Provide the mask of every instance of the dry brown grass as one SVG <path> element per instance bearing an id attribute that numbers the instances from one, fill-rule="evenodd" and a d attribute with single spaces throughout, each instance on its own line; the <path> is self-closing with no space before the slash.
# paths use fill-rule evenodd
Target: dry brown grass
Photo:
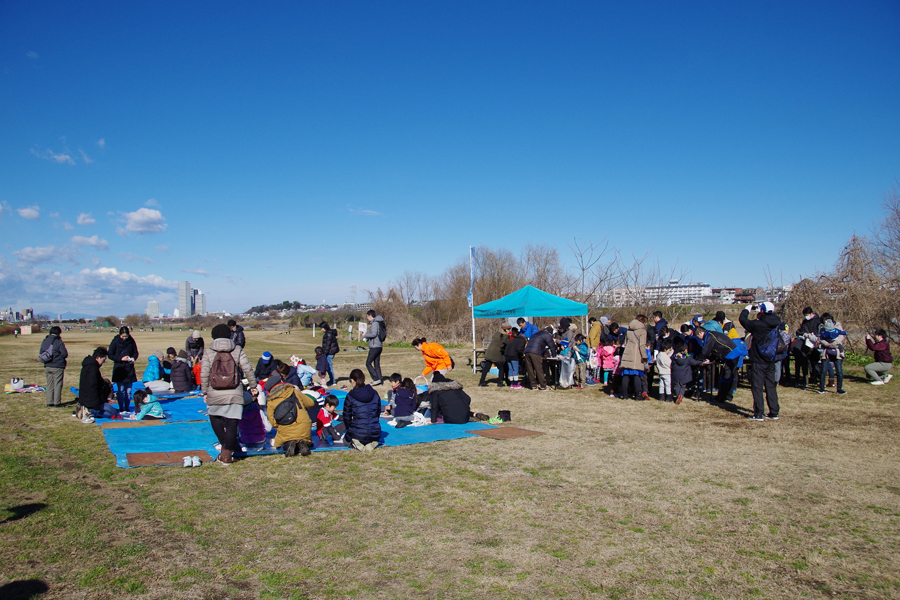
<path id="1" fill-rule="evenodd" d="M 640 598 L 837 597 L 887 598 L 900 596 L 900 481 L 897 463 L 900 414 L 897 383 L 879 388 L 851 379 L 844 397 L 782 388 L 782 420 L 757 424 L 742 418 L 750 404 L 749 389 L 740 388 L 735 408 L 688 401 L 681 405 L 623 401 L 603 396 L 597 388 L 540 393 L 476 387 L 463 350 L 450 350 L 460 366 L 455 372 L 481 411 L 512 410 L 513 425 L 546 432 L 544 436 L 502 441 L 479 438 L 384 449 L 366 455 L 351 451 L 323 453 L 295 460 L 264 456 L 228 467 L 116 469 L 98 428 L 80 424 L 64 409 L 43 409 L 43 395 L 9 395 L 0 402 L 2 508 L 40 502 L 47 508 L 0 526 L 0 584 L 36 578 L 50 587 L 45 598 L 204 598 Z M 0 339 L 0 375 L 41 381 L 36 338 Z M 315 339 L 247 331 L 251 360 L 267 348 L 280 358 L 295 352 L 310 358 Z M 111 340 L 108 334 L 64 334 L 72 358 L 66 385 L 77 385 L 78 365 L 91 346 Z M 413 349 L 385 349 L 384 372 L 418 373 L 422 359 Z M 142 353 L 183 343 L 186 333 L 137 333 Z M 341 352 L 335 362 L 340 376 L 363 364 L 365 353 Z"/>

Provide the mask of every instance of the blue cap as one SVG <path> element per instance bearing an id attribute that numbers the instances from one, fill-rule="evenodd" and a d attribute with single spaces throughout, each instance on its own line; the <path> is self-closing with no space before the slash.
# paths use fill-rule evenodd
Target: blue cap
<path id="1" fill-rule="evenodd" d="M 269 351 L 265 351 L 262 355 L 262 358 L 263 362 L 268 362 L 272 359 L 272 355 Z"/>

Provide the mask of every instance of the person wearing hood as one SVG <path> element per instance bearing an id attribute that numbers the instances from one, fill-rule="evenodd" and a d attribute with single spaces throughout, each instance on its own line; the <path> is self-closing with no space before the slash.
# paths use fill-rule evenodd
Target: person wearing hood
<path id="1" fill-rule="evenodd" d="M 199 330 L 193 330 L 191 334 L 187 339 L 185 345 L 185 350 L 188 355 L 190 362 L 193 364 L 201 360 L 203 354 L 205 349 L 205 342 Z"/>
<path id="2" fill-rule="evenodd" d="M 113 338 L 108 349 L 108 356 L 114 363 L 112 375 L 112 381 L 116 386 L 116 395 L 120 413 L 129 411 L 132 397 L 132 384 L 137 381 L 134 363 L 139 356 L 138 348 L 127 326 L 121 326 L 117 336 Z"/>
<path id="3" fill-rule="evenodd" d="M 588 336 L 587 336 L 589 348 L 595 349 L 595 350 L 599 348 L 601 339 L 604 333 L 604 324 L 595 317 L 591 317 L 588 321 L 589 325 Z M 607 323 L 608 325 L 608 317 L 606 317 Z"/>
<path id="4" fill-rule="evenodd" d="M 624 348 L 620 365 L 622 369 L 621 394 L 623 399 L 627 399 L 629 394 L 629 383 L 633 382 L 636 396 L 641 400 L 645 400 L 649 398 L 645 368 L 648 359 L 646 351 L 647 341 L 646 315 L 637 315 L 629 324 L 626 332 Z"/>
<path id="5" fill-rule="evenodd" d="M 169 389 L 169 384 L 162 380 L 162 360 L 163 356 L 162 351 L 158 350 L 148 357 L 148 363 L 142 375 L 142 382 L 146 388 L 154 392 L 167 392 Z"/>
<path id="6" fill-rule="evenodd" d="M 311 453 L 312 443 L 311 429 L 313 421 L 310 416 L 310 410 L 317 408 L 316 402 L 308 395 L 301 393 L 300 389 L 285 380 L 290 367 L 279 360 L 275 372 L 269 378 L 266 384 L 267 395 L 266 408 L 268 419 L 277 432 L 273 443 L 276 448 L 283 447 L 286 459 L 298 454 L 307 456 Z M 291 422 L 279 423 L 275 414 L 279 404 L 286 402 L 297 402 L 295 419 Z"/>
<path id="7" fill-rule="evenodd" d="M 106 347 L 96 347 L 91 356 L 83 358 L 79 382 L 78 399 L 79 405 L 83 408 L 75 415 L 80 417 L 85 424 L 94 423 L 94 417 L 107 418 L 117 415 L 118 411 L 107 401 L 112 391 L 111 383 L 102 377 L 101 368 L 106 361 L 108 353 Z"/>
<path id="8" fill-rule="evenodd" d="M 358 450 L 369 451 L 373 450 L 379 445 L 381 434 L 381 428 L 379 416 L 381 412 L 381 402 L 378 394 L 371 385 L 366 384 L 363 372 L 359 369 L 353 369 L 349 376 L 352 388 L 345 398 L 342 417 L 346 430 L 344 437 L 345 444 Z"/>
<path id="9" fill-rule="evenodd" d="M 175 392 L 180 393 L 188 392 L 196 387 L 194 375 L 185 350 L 179 350 L 176 357 L 172 363 L 170 377 L 170 381 Z"/>
<path id="10" fill-rule="evenodd" d="M 337 330 L 331 328 L 327 322 L 323 321 L 320 325 L 324 332 L 321 346 L 325 352 L 328 368 L 327 370 L 328 378 L 326 385 L 331 386 L 335 384 L 335 377 L 333 363 L 335 355 L 340 352 L 338 340 Z"/>
<path id="11" fill-rule="evenodd" d="M 759 350 L 762 341 L 767 339 L 770 333 L 781 325 L 781 320 L 774 312 L 775 308 L 772 302 L 764 302 L 760 304 L 756 319 L 750 319 L 750 312 L 754 307 L 750 304 L 740 313 L 739 322 L 746 332 L 751 335 L 754 342 L 749 346 L 750 372 L 750 380 L 753 399 L 753 415 L 747 418 L 756 421 L 762 421 L 766 419 L 777 420 L 779 416 L 779 405 L 777 393 L 777 383 L 775 379 L 775 363 L 761 354 Z M 764 413 L 764 396 L 770 413 Z"/>
<path id="12" fill-rule="evenodd" d="M 211 331 L 213 340 L 209 348 L 206 348 L 201 360 L 201 389 L 207 406 L 211 425 L 221 447 L 220 453 L 215 461 L 228 466 L 234 462 L 233 453 L 238 449 L 236 444 L 239 423 L 243 415 L 244 399 L 243 395 L 245 390 L 237 376 L 242 370 L 247 380 L 250 393 L 255 396 L 258 392 L 256 388 L 257 382 L 248 359 L 242 348 L 234 345 L 231 339 L 231 332 L 226 324 L 218 324 Z M 232 360 L 237 385 L 232 388 L 216 389 L 211 381 L 213 362 L 220 366 L 228 359 Z M 220 353 L 225 355 L 217 360 Z"/>
<path id="13" fill-rule="evenodd" d="M 544 352 L 547 351 L 551 357 L 557 356 L 556 344 L 551 333 L 552 328 L 548 327 L 547 329 L 538 331 L 531 335 L 526 344 L 524 350 L 525 361 L 527 373 L 531 389 L 538 389 L 543 391 L 548 389 L 545 375 L 543 362 Z M 432 416 L 435 414 L 432 409 Z"/>
<path id="14" fill-rule="evenodd" d="M 234 344 L 239 347 L 244 348 L 246 344 L 244 330 L 242 326 L 237 324 L 233 319 L 226 322 L 231 332 L 231 338 Z"/>
<path id="15" fill-rule="evenodd" d="M 373 386 L 382 384 L 382 373 L 380 365 L 380 357 L 383 350 L 383 339 L 385 336 L 383 316 L 377 315 L 375 311 L 370 309 L 366 314 L 366 318 L 369 323 L 364 337 L 368 342 L 368 354 L 366 362 L 366 367 L 372 380 Z"/>
<path id="16" fill-rule="evenodd" d="M 475 414 L 471 410 L 471 399 L 463 390 L 463 386 L 458 382 L 447 378 L 436 372 L 428 388 L 427 395 L 431 408 L 430 424 L 436 424 L 438 418 L 442 416 L 444 424 L 465 424 L 474 418 Z"/>
<path id="17" fill-rule="evenodd" d="M 42 342 L 40 348 L 40 356 L 44 366 L 47 385 L 46 392 L 46 403 L 48 407 L 61 405 L 62 391 L 68 353 L 65 345 L 61 338 L 61 329 L 58 325 L 50 328 L 49 334 Z M 44 356 L 49 359 L 44 361 Z"/>
<path id="18" fill-rule="evenodd" d="M 300 382 L 299 384 L 295 383 L 299 387 L 311 385 L 313 377 L 316 373 L 315 369 L 306 364 L 305 360 L 293 354 L 290 358 L 290 362 L 294 369 L 294 372 Z"/>
<path id="19" fill-rule="evenodd" d="M 265 351 L 258 361 L 254 374 L 257 381 L 261 381 L 267 379 L 275 370 L 276 364 L 271 353 L 269 351 Z"/>

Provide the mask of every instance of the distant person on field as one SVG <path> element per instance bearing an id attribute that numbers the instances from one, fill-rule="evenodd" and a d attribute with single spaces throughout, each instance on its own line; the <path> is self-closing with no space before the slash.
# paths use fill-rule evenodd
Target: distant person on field
<path id="1" fill-rule="evenodd" d="M 327 384 L 322 384 L 330 386 L 335 384 L 335 377 L 333 365 L 333 361 L 336 354 L 340 352 L 338 340 L 338 333 L 336 329 L 332 329 L 327 322 L 323 321 L 320 325 L 324 332 L 322 343 L 322 347 L 326 356 L 328 368 L 327 370 L 328 378 Z"/>
<path id="2" fill-rule="evenodd" d="M 39 356 L 44 365 L 47 386 L 45 399 L 48 407 L 61 405 L 62 391 L 68 353 L 65 345 L 61 338 L 61 328 L 57 326 L 52 326 L 48 335 L 42 342 L 40 347 Z"/>
<path id="3" fill-rule="evenodd" d="M 108 418 L 118 414 L 117 410 L 107 402 L 112 392 L 112 384 L 102 376 L 101 367 L 106 362 L 108 353 L 106 347 L 97 347 L 92 354 L 83 359 L 79 383 L 78 401 L 81 408 L 76 414 L 85 424 L 94 423 L 94 417 L 101 418 Z"/>
<path id="4" fill-rule="evenodd" d="M 749 349 L 751 390 L 753 397 L 753 415 L 747 418 L 756 421 L 762 421 L 766 419 L 777 420 L 779 416 L 779 406 L 775 376 L 775 365 L 773 361 L 761 355 L 759 349 L 772 331 L 780 326 L 781 320 L 774 313 L 775 308 L 772 302 L 764 302 L 759 305 L 759 311 L 755 319 L 750 319 L 750 312 L 753 306 L 749 305 L 740 313 L 739 322 L 746 332 L 752 335 L 752 342 Z M 769 409 L 769 413 L 764 413 L 764 396 Z"/>
<path id="5" fill-rule="evenodd" d="M 116 395 L 120 412 L 129 412 L 132 394 L 132 384 L 137 381 L 136 373 L 134 364 L 139 355 L 138 349 L 135 341 L 131 335 L 128 327 L 122 325 L 117 336 L 113 338 L 108 349 L 108 356 L 114 363 L 112 375 L 112 381 L 116 386 Z"/>
<path id="6" fill-rule="evenodd" d="M 883 385 L 889 382 L 892 378 L 892 374 L 881 375 L 892 369 L 892 357 L 889 347 L 889 341 L 886 333 L 884 329 L 877 329 L 873 335 L 866 334 L 865 339 L 868 350 L 872 351 L 874 355 L 874 362 L 870 363 L 865 366 L 865 371 L 871 380 L 871 385 Z"/>
<path id="7" fill-rule="evenodd" d="M 383 342 L 386 336 L 383 317 L 376 315 L 376 311 L 369 309 L 366 314 L 366 318 L 369 323 L 364 337 L 368 342 L 368 354 L 366 362 L 366 367 L 372 380 L 373 386 L 382 384 L 382 374 L 380 364 L 380 359 L 383 349 Z"/>
<path id="8" fill-rule="evenodd" d="M 432 342 L 428 342 L 425 337 L 412 339 L 411 345 L 422 353 L 426 365 L 421 375 L 425 377 L 433 372 L 445 375 L 453 368 L 452 360 L 445 348 L 440 344 Z"/>
<path id="9" fill-rule="evenodd" d="M 199 330 L 193 330 L 191 334 L 187 339 L 185 345 L 185 350 L 192 364 L 194 364 L 201 360 L 205 349 L 205 342 Z"/>
<path id="10" fill-rule="evenodd" d="M 237 346 L 243 348 L 246 346 L 246 342 L 244 332 L 244 328 L 236 323 L 233 319 L 226 322 L 231 332 L 231 338 L 233 343 Z"/>

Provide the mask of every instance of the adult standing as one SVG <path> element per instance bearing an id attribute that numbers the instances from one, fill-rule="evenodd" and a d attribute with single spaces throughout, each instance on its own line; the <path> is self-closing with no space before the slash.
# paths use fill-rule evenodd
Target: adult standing
<path id="1" fill-rule="evenodd" d="M 636 396 L 645 401 L 649 396 L 646 386 L 645 365 L 647 361 L 646 349 L 647 341 L 647 316 L 638 314 L 629 324 L 627 329 L 621 362 L 622 371 L 621 390 L 622 398 L 627 399 L 629 392 L 629 383 L 633 380 Z"/>
<path id="2" fill-rule="evenodd" d="M 335 376 L 333 366 L 333 361 L 335 356 L 340 350 L 338 339 L 337 330 L 330 327 L 328 323 L 323 321 L 320 325 L 324 332 L 322 343 L 322 347 L 327 359 L 329 379 L 327 385 L 334 385 L 335 381 Z"/>
<path id="3" fill-rule="evenodd" d="M 244 330 L 242 326 L 237 324 L 233 319 L 226 322 L 231 332 L 231 338 L 234 344 L 239 347 L 244 348 L 246 344 Z"/>
<path id="4" fill-rule="evenodd" d="M 366 314 L 366 318 L 369 324 L 364 337 L 368 342 L 368 354 L 366 362 L 366 367 L 372 380 L 371 386 L 382 385 L 382 374 L 380 364 L 380 359 L 383 349 L 383 342 L 386 336 L 385 333 L 383 317 L 377 315 L 375 311 L 370 309 Z"/>
<path id="5" fill-rule="evenodd" d="M 604 331 L 604 324 L 594 317 L 590 317 L 589 320 L 588 342 L 589 348 L 597 349 L 600 345 L 601 338 L 603 337 Z"/>
<path id="6" fill-rule="evenodd" d="M 557 357 L 556 344 L 551 333 L 546 330 L 539 330 L 529 338 L 524 350 L 525 360 L 528 378 L 532 389 L 537 385 L 539 390 L 543 391 L 548 389 L 543 366 L 544 351 L 549 352 L 550 357 Z"/>
<path id="7" fill-rule="evenodd" d="M 205 342 L 199 330 L 193 330 L 191 334 L 187 339 L 185 345 L 185 350 L 188 355 L 191 364 L 195 364 L 202 359 L 205 348 Z"/>
<path id="8" fill-rule="evenodd" d="M 794 375 L 798 381 L 795 387 L 806 388 L 809 382 L 810 374 L 816 375 L 816 367 L 819 357 L 819 353 L 815 348 L 819 329 L 821 324 L 821 320 L 811 307 L 805 307 L 802 312 L 803 320 L 796 333 L 796 340 L 792 346 L 792 354 L 794 358 Z"/>
<path id="9" fill-rule="evenodd" d="M 479 386 L 486 387 L 485 379 L 490 370 L 491 366 L 497 366 L 499 375 L 498 380 L 498 387 L 502 387 L 503 383 L 506 378 L 505 369 L 505 349 L 509 339 L 509 331 L 511 327 L 508 323 L 504 322 L 501 326 L 500 330 L 494 333 L 492 337 L 489 345 L 485 352 L 482 368 L 481 378 Z"/>
<path id="10" fill-rule="evenodd" d="M 843 371 L 842 366 L 844 353 L 843 346 L 846 340 L 846 333 L 842 328 L 842 324 L 836 321 L 832 315 L 824 312 L 821 318 L 822 321 L 818 335 L 820 351 L 819 387 L 818 394 L 825 394 L 828 365 L 833 367 L 837 382 L 836 393 L 840 395 L 847 394 L 843 389 Z"/>
<path id="11" fill-rule="evenodd" d="M 527 321 L 521 317 L 517 319 L 517 324 L 519 328 L 520 332 L 526 339 L 531 339 L 529 338 L 540 330 L 533 324 Z"/>
<path id="12" fill-rule="evenodd" d="M 695 334 L 703 343 L 703 348 L 698 358 L 710 361 L 719 361 L 723 366 L 718 388 L 718 394 L 716 400 L 723 403 L 732 401 L 737 385 L 737 372 L 742 359 L 747 354 L 744 344 L 731 338 L 724 333 L 715 331 L 701 327 L 695 329 Z"/>
<path id="13" fill-rule="evenodd" d="M 453 366 L 452 360 L 445 348 L 438 343 L 428 342 L 426 338 L 416 338 L 410 343 L 413 347 L 422 352 L 426 365 L 421 375 L 424 377 L 433 372 L 438 372 L 445 375 L 451 370 Z"/>
<path id="14" fill-rule="evenodd" d="M 139 356 L 139 352 L 135 341 L 131 335 L 128 326 L 121 326 L 117 336 L 113 338 L 108 349 L 108 358 L 114 362 L 112 377 L 112 381 L 116 386 L 116 396 L 120 413 L 129 411 L 132 394 L 132 384 L 137 381 L 134 363 Z"/>
<path id="15" fill-rule="evenodd" d="M 867 348 L 873 352 L 874 356 L 874 362 L 868 364 L 864 367 L 865 371 L 871 380 L 871 385 L 883 385 L 889 382 L 892 378 L 892 374 L 882 375 L 891 369 L 893 360 L 890 351 L 888 338 L 884 329 L 879 329 L 874 332 L 874 337 L 868 334 L 865 337 Z"/>
<path id="16" fill-rule="evenodd" d="M 226 324 L 218 324 L 212 330 L 212 343 L 204 352 L 201 361 L 201 387 L 204 399 L 207 405 L 211 426 L 221 446 L 220 454 L 216 458 L 217 462 L 226 465 L 234 463 L 233 452 L 237 450 L 237 436 L 238 426 L 243 413 L 244 389 L 238 376 L 241 370 L 248 381 L 248 389 L 254 397 L 258 394 L 257 383 L 248 358 L 241 347 L 235 345 L 231 338 L 231 331 Z M 229 369 L 233 369 L 233 376 L 229 377 Z M 215 362 L 216 372 L 212 373 Z"/>
<path id="17" fill-rule="evenodd" d="M 48 407 L 61 405 L 62 389 L 68 353 L 65 345 L 61 339 L 61 329 L 58 325 L 50 328 L 48 336 L 41 342 L 39 358 L 44 364 L 47 389 L 45 399 Z"/>
<path id="18" fill-rule="evenodd" d="M 768 338 L 771 332 L 779 327 L 781 320 L 774 313 L 774 304 L 770 302 L 764 302 L 759 305 L 759 312 L 754 320 L 749 319 L 752 306 L 748 305 L 741 313 L 739 317 L 739 322 L 746 332 L 752 335 L 753 342 L 749 349 L 751 390 L 753 397 L 753 414 L 747 418 L 756 421 L 762 421 L 766 419 L 777 420 L 779 416 L 779 405 L 777 393 L 777 383 L 775 379 L 775 361 L 760 354 L 759 349 Z M 764 413 L 764 394 L 769 413 Z"/>

